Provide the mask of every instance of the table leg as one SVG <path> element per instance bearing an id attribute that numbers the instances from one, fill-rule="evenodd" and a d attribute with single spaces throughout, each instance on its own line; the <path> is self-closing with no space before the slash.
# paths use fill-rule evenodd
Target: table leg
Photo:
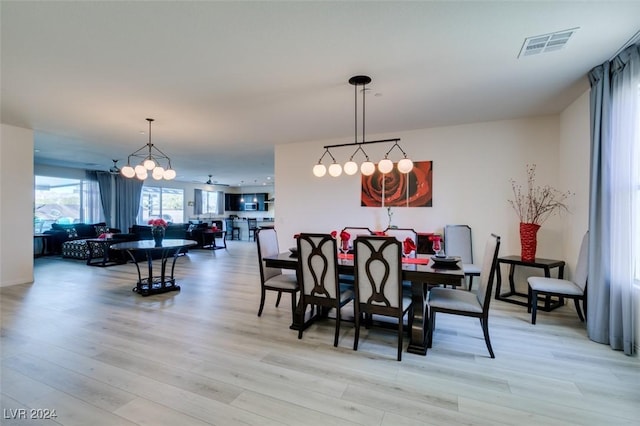
<path id="1" fill-rule="evenodd" d="M 416 282 L 412 282 L 411 285 L 413 309 L 413 314 L 412 325 L 410 331 L 410 339 L 407 352 L 422 355 L 426 355 L 427 349 L 428 318 L 426 314 L 426 293 L 425 288 L 426 284 Z"/>

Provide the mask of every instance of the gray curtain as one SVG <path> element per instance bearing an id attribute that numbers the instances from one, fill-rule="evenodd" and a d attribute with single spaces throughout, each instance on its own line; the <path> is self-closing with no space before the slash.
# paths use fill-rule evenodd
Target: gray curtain
<path id="1" fill-rule="evenodd" d="M 608 344 L 614 349 L 623 351 L 630 356 L 633 352 L 634 330 L 632 305 L 633 301 L 633 276 L 620 280 L 618 272 L 620 259 L 610 253 L 625 253 L 627 243 L 632 237 L 630 232 L 621 238 L 616 230 L 626 218 L 620 216 L 620 210 L 616 199 L 619 195 L 619 172 L 616 162 L 620 156 L 627 156 L 627 163 L 631 153 L 620 153 L 621 146 L 620 135 L 628 132 L 627 127 L 620 129 L 619 108 L 613 108 L 620 100 L 616 96 L 637 96 L 637 82 L 632 94 L 621 91 L 623 81 L 629 82 L 630 74 L 637 73 L 640 66 L 640 43 L 626 49 L 614 59 L 594 68 L 589 74 L 591 86 L 590 98 L 591 118 L 591 163 L 589 217 L 589 263 L 587 305 L 587 330 L 589 338 L 597 342 Z M 639 169 L 638 163 L 630 165 Z"/>
<path id="2" fill-rule="evenodd" d="M 200 189 L 195 189 L 194 192 L 194 215 L 199 215 L 203 214 L 203 191 Z"/>
<path id="3" fill-rule="evenodd" d="M 116 216 L 115 220 L 116 228 L 119 228 L 122 232 L 126 233 L 132 225 L 136 224 L 136 218 L 139 212 L 141 195 L 143 182 L 137 179 L 131 179 L 116 175 L 115 178 L 116 204 Z"/>
<path id="4" fill-rule="evenodd" d="M 219 215 L 224 215 L 225 196 L 223 191 L 217 191 L 217 209 L 216 214 Z"/>
<path id="5" fill-rule="evenodd" d="M 111 173 L 98 171 L 96 175 L 100 190 L 100 196 L 103 210 L 106 222 L 108 226 L 113 227 L 112 218 L 112 204 L 113 190 L 112 177 Z M 122 230 L 122 232 L 127 232 L 127 230 Z"/>

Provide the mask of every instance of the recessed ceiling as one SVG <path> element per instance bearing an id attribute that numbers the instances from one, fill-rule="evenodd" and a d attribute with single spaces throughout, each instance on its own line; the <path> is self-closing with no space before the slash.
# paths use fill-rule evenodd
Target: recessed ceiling
<path id="1" fill-rule="evenodd" d="M 609 58 L 637 32 L 640 2 L 312 2 L 43 2 L 1 1 L 1 122 L 35 130 L 36 162 L 84 168 L 86 164 L 97 164 L 97 169 L 109 170 L 116 158 L 122 168 L 127 155 L 146 143 L 146 117 L 154 117 L 154 143 L 170 157 L 180 180 L 205 182 L 209 174 L 219 183 L 262 182 L 273 173 L 275 144 L 334 138 L 353 139 L 353 91 L 347 79 L 360 73 L 372 76 L 371 93 L 385 93 L 367 98 L 367 134 L 373 134 L 464 123 L 559 113 L 588 88 L 586 72 Z M 561 51 L 517 59 L 525 37 L 580 27 Z"/>

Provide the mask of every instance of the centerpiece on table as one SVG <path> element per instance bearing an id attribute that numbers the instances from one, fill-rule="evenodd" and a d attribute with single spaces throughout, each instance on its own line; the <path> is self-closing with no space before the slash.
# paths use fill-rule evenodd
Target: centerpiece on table
<path id="1" fill-rule="evenodd" d="M 573 195 L 570 191 L 562 192 L 548 185 L 540 186 L 535 186 L 535 174 L 536 164 L 527 166 L 527 183 L 526 190 L 512 179 L 511 182 L 514 198 L 508 201 L 519 216 L 520 222 L 521 257 L 522 261 L 532 262 L 535 261 L 537 245 L 537 233 L 541 226 L 541 224 L 554 214 L 564 211 L 569 211 L 566 202 L 569 197 Z"/>
<path id="2" fill-rule="evenodd" d="M 165 234 L 165 230 L 168 225 L 164 219 L 160 218 L 150 219 L 148 222 L 149 225 L 151 225 L 151 231 L 156 247 L 160 247 Z"/>
<path id="3" fill-rule="evenodd" d="M 442 248 L 442 239 L 441 235 L 437 234 L 433 234 L 429 235 L 428 240 L 431 241 L 432 245 L 433 252 L 434 252 L 436 257 L 446 257 Z"/>
<path id="4" fill-rule="evenodd" d="M 406 237 L 406 238 L 403 242 L 403 255 L 406 257 L 410 257 L 412 252 L 416 250 L 416 245 L 412 238 L 410 237 Z"/>

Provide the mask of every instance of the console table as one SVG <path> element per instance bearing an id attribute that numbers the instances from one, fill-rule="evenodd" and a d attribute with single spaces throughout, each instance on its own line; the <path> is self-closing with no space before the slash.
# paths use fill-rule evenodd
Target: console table
<path id="1" fill-rule="evenodd" d="M 533 262 L 523 261 L 520 256 L 510 255 L 510 256 L 500 257 L 497 259 L 496 274 L 496 284 L 495 299 L 510 303 L 528 307 L 530 305 L 528 293 L 516 292 L 514 278 L 515 270 L 516 266 L 522 266 L 543 269 L 545 277 L 551 277 L 551 269 L 558 268 L 557 278 L 562 279 L 563 277 L 565 262 L 560 260 L 537 258 Z M 537 308 L 546 311 L 550 311 L 564 305 L 564 298 L 559 298 L 553 301 L 549 295 L 540 299 L 545 301 L 543 305 Z M 501 294 L 501 286 L 502 282 L 500 264 L 505 264 L 509 265 L 509 291 Z M 515 299 L 514 296 L 527 299 L 526 301 Z"/>
<path id="2" fill-rule="evenodd" d="M 126 251 L 135 264 L 138 275 L 138 280 L 136 286 L 132 290 L 143 296 L 180 290 L 180 286 L 176 284 L 174 273 L 175 264 L 178 257 L 182 250 L 189 247 L 197 246 L 197 242 L 192 240 L 174 239 L 164 239 L 160 246 L 156 246 L 154 240 L 145 240 L 119 243 L 111 245 L 111 249 Z M 141 274 L 139 263 L 135 253 L 143 253 L 147 262 L 148 270 L 148 276 L 143 278 Z M 160 262 L 160 271 L 159 275 L 154 275 L 153 268 L 153 257 Z M 171 256 L 173 260 L 169 274 L 167 270 L 167 261 Z"/>

